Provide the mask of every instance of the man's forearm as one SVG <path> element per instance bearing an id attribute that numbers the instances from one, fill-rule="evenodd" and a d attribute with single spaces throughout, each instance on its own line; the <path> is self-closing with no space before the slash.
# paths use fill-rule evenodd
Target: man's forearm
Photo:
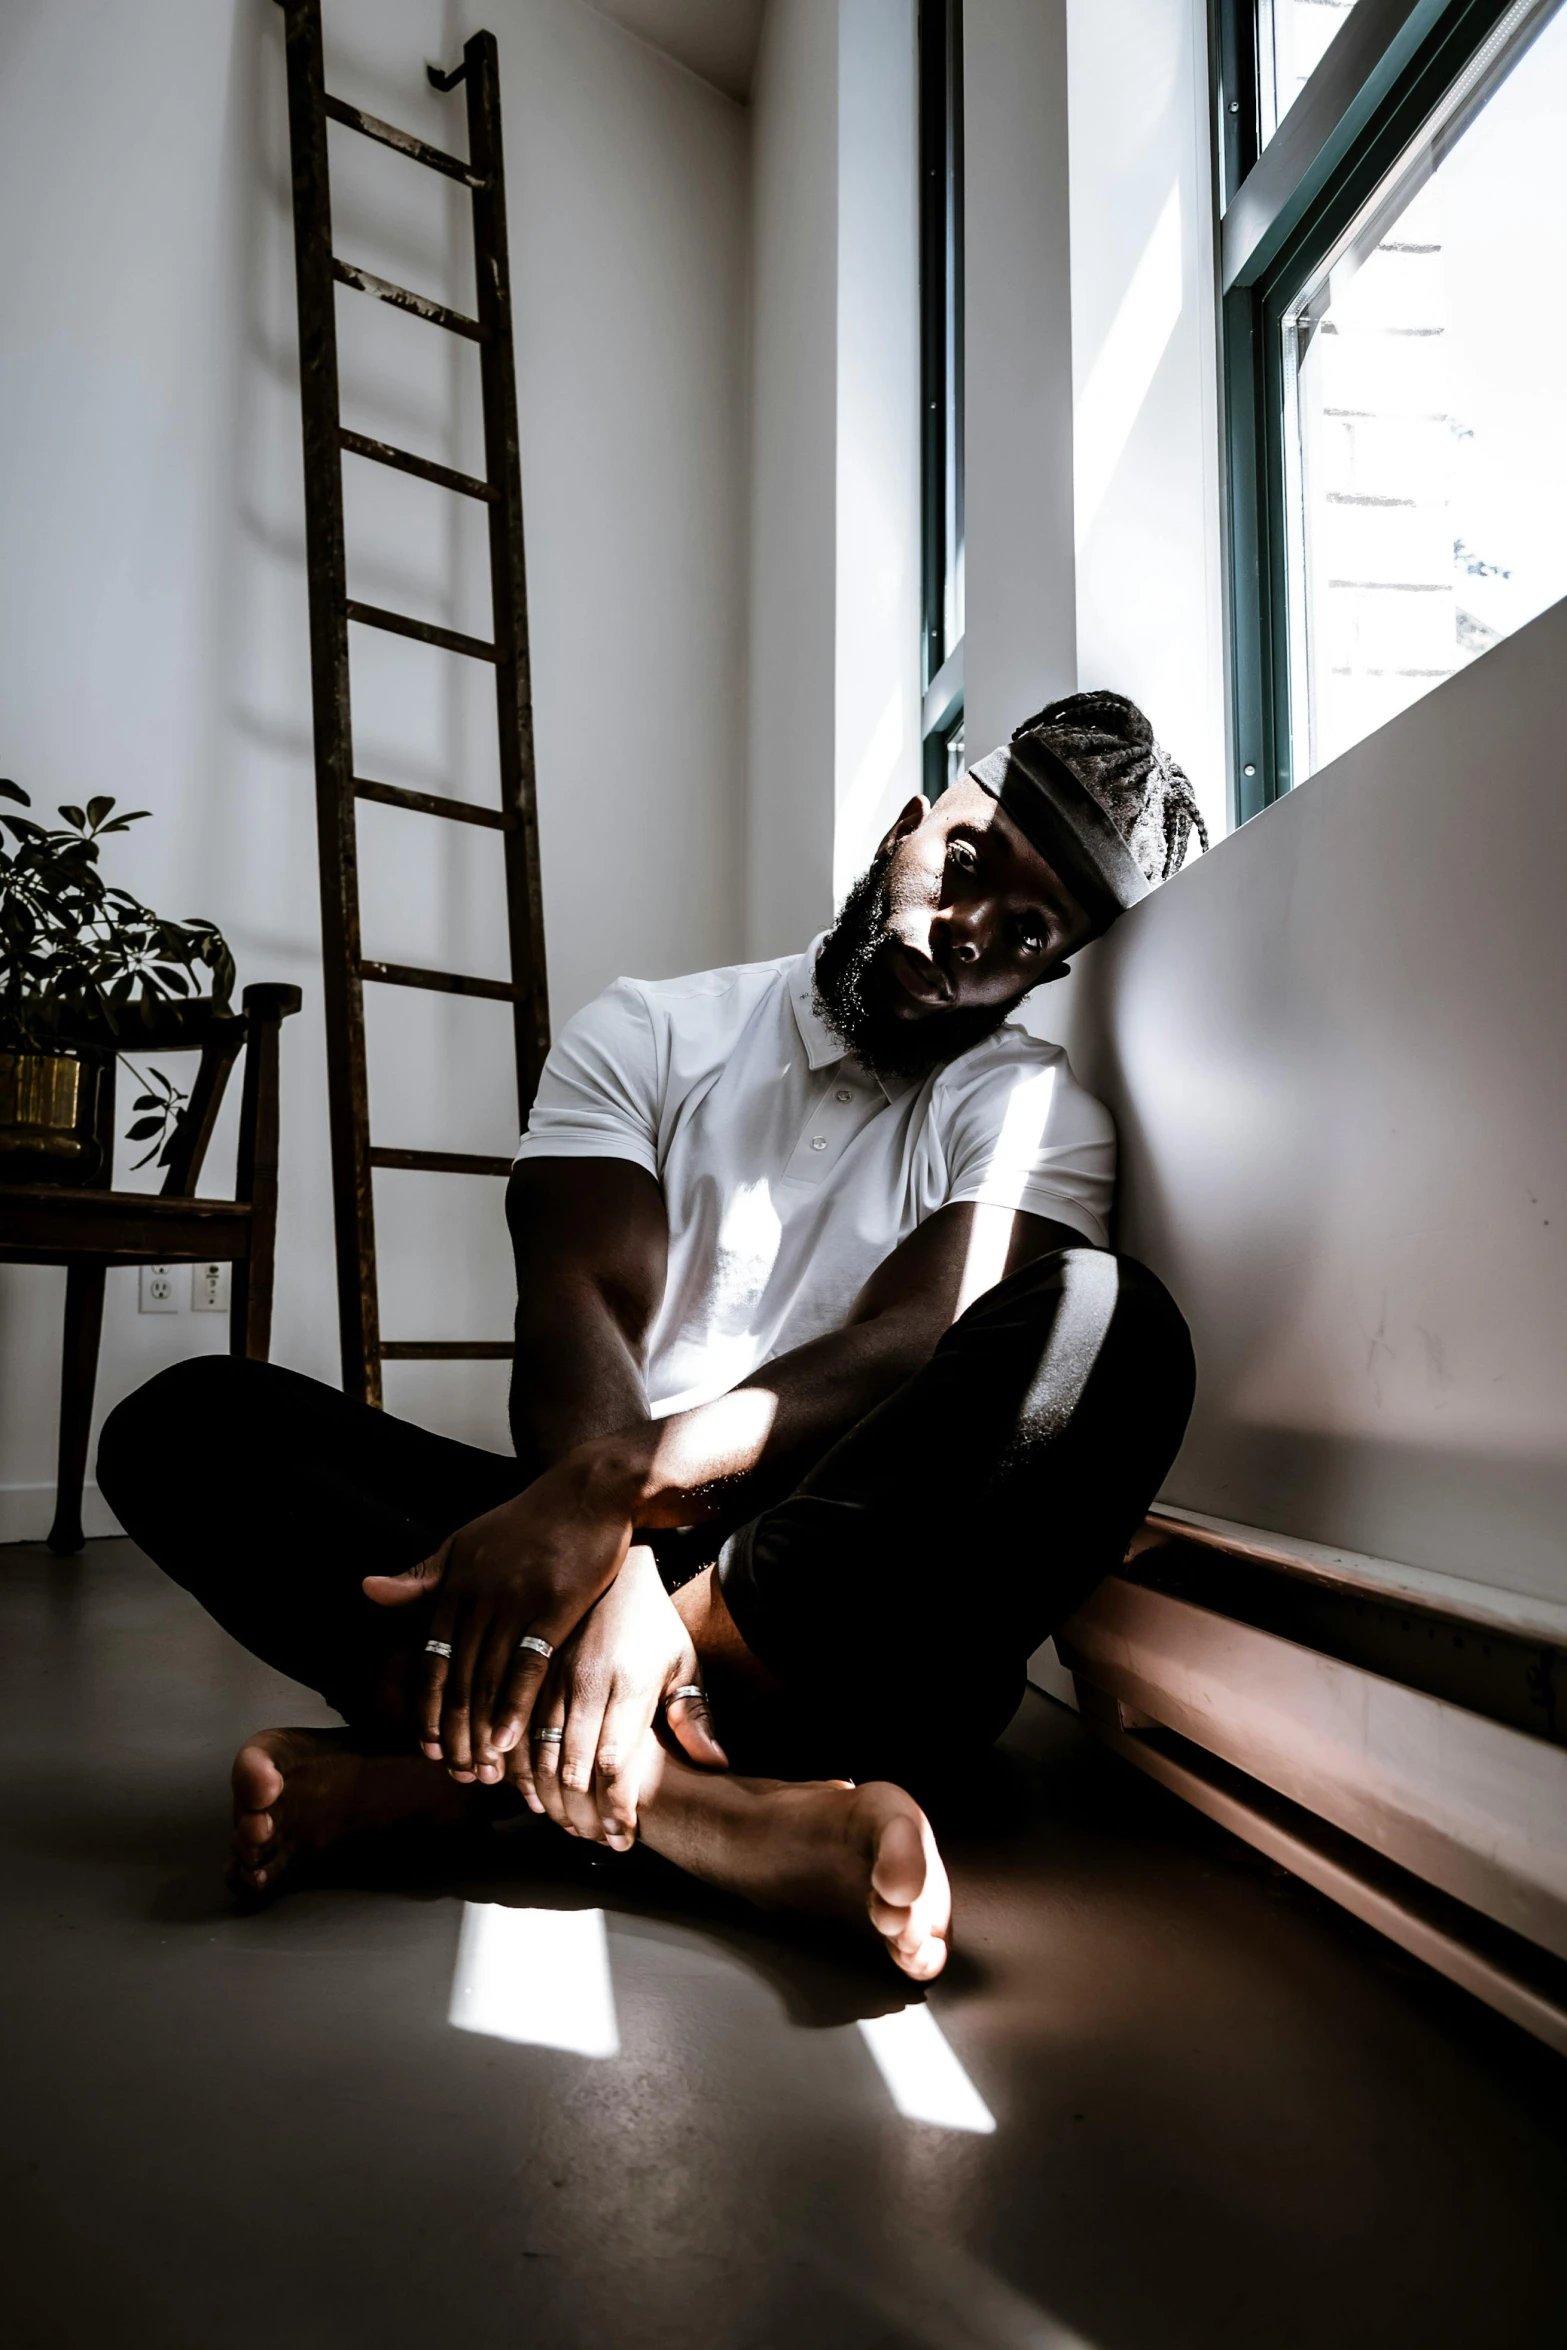
<path id="1" fill-rule="evenodd" d="M 761 1368 L 748 1382 L 711 1402 L 660 1421 L 641 1415 L 583 1448 L 592 1481 L 606 1508 L 639 1527 L 657 1529 L 726 1520 L 738 1523 L 797 1480 L 805 1468 L 927 1359 L 936 1337 L 927 1315 L 888 1312 L 826 1335 Z"/>
<path id="2" fill-rule="evenodd" d="M 1030 1215 L 961 1204 L 941 1211 L 901 1245 L 869 1281 L 845 1326 L 778 1357 L 724 1397 L 660 1422 L 641 1417 L 593 1443 L 588 1473 L 610 1508 L 636 1526 L 658 1529 L 713 1521 L 739 1524 L 793 1484 L 839 1437 L 927 1362 L 945 1330 L 975 1295 L 1044 1251 L 1081 1243 L 1076 1231 Z"/>
<path id="3" fill-rule="evenodd" d="M 513 1421 L 519 1453 L 563 1466 L 590 1517 L 651 1530 L 718 1521 L 737 1525 L 795 1482 L 839 1437 L 927 1361 L 943 1333 L 974 1295 L 1043 1250 L 1080 1243 L 1076 1231 L 1028 1214 L 965 1204 L 946 1207 L 912 1233 L 874 1273 L 843 1326 L 779 1357 L 715 1402 L 658 1421 L 648 1416 L 642 1353 L 663 1284 L 664 1209 L 655 1185 L 633 1168 L 608 1177 L 590 1163 L 566 1180 L 546 1162 L 534 1174 L 556 1185 L 551 1221 L 528 1224 L 518 1214 L 519 1337 Z M 617 1188 L 600 1202 L 600 1246 L 574 1254 L 562 1245 L 561 1226 L 596 1183 Z M 608 1230 L 638 1240 L 616 1255 L 602 1236 Z M 529 1249 L 529 1237 L 547 1233 L 550 1246 Z"/>

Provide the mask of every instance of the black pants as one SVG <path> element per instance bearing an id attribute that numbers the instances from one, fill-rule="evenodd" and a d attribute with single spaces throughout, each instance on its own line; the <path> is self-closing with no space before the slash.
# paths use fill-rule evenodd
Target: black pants
<path id="1" fill-rule="evenodd" d="M 1185 1323 L 1160 1282 L 1136 1262 L 1083 1247 L 1047 1254 L 985 1294 L 945 1334 L 928 1364 L 839 1440 L 790 1495 L 732 1536 L 718 1561 L 726 1600 L 746 1644 L 783 1679 L 816 1769 L 853 1777 L 920 1774 L 920 1766 L 989 1744 L 1016 1709 L 1030 1653 L 1119 1561 L 1176 1454 L 1193 1398 L 1193 1362 Z M 423 1637 L 415 1611 L 376 1608 L 359 1589 L 365 1573 L 398 1573 L 430 1554 L 449 1533 L 524 1487 L 530 1464 L 435 1436 L 280 1367 L 210 1356 L 167 1369 L 110 1414 L 99 1447 L 98 1484 L 136 1542 L 249 1650 L 362 1721 L 390 1654 Z"/>

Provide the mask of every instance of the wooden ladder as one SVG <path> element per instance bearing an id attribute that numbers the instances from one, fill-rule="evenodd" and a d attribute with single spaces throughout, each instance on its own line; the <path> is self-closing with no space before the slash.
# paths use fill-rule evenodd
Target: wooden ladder
<path id="1" fill-rule="evenodd" d="M 375 1168 L 496 1177 L 510 1174 L 510 1160 L 473 1154 L 378 1147 L 370 1139 L 363 989 L 365 981 L 503 1001 L 512 1005 L 519 1121 L 526 1120 L 549 1041 L 537 820 L 520 467 L 496 40 L 488 31 L 472 35 L 454 72 L 425 69 L 435 89 L 466 88 L 469 160 L 465 162 L 326 93 L 320 0 L 279 0 L 285 11 L 299 333 L 312 689 L 323 936 L 323 972 L 338 1294 L 344 1391 L 379 1406 L 384 1361 L 507 1359 L 510 1341 L 384 1341 L 380 1335 L 372 1178 Z M 504 854 L 511 977 L 505 981 L 365 960 L 361 952 L 355 803 L 360 799 L 500 832 Z M 348 631 L 351 620 L 494 665 L 501 805 L 493 809 L 369 779 L 354 772 Z M 341 466 L 345 450 L 488 505 L 493 638 L 484 640 L 348 598 Z M 486 476 L 481 480 L 348 429 L 341 422 L 334 305 L 336 285 L 345 285 L 478 345 Z M 468 317 L 342 260 L 333 252 L 327 127 L 331 119 L 471 190 L 478 316 Z"/>

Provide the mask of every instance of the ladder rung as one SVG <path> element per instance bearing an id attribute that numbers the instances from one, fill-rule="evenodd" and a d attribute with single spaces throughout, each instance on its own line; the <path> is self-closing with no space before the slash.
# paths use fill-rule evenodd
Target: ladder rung
<path id="1" fill-rule="evenodd" d="M 329 117 L 395 150 L 472 188 L 483 188 L 487 183 L 483 175 L 474 173 L 469 165 L 460 159 L 327 93 L 324 99 L 325 111 Z"/>
<path id="2" fill-rule="evenodd" d="M 513 982 L 496 980 L 362 960 L 358 967 L 360 979 L 395 985 L 464 995 L 507 1002 L 525 1001 L 527 991 Z"/>
<path id="3" fill-rule="evenodd" d="M 463 633 L 349 599 L 344 608 L 350 620 L 488 662 L 497 662 L 499 655 L 496 645 Z"/>
<path id="4" fill-rule="evenodd" d="M 509 1178 L 514 1170 L 514 1162 L 508 1158 L 475 1154 L 371 1147 L 369 1155 L 372 1168 L 458 1174 Z"/>
<path id="5" fill-rule="evenodd" d="M 476 341 L 488 340 L 486 328 L 478 321 L 333 256 L 333 270 L 336 280 L 381 301 Z"/>
<path id="6" fill-rule="evenodd" d="M 488 502 L 494 502 L 498 493 L 486 482 L 340 426 L 338 438 L 341 446 L 345 449 L 449 489 Z"/>
<path id="7" fill-rule="evenodd" d="M 512 1341 L 432 1342 L 381 1342 L 378 1351 L 382 1361 L 411 1360 L 440 1361 L 489 1360 L 511 1360 L 516 1350 Z"/>
<path id="8" fill-rule="evenodd" d="M 438 817 L 508 831 L 517 829 L 522 819 L 518 811 L 477 806 L 462 801 L 356 777 L 353 786 L 356 797 Z"/>

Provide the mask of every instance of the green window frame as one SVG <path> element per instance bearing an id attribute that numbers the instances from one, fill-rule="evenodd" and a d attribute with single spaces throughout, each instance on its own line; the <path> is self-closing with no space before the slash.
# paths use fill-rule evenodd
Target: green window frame
<path id="1" fill-rule="evenodd" d="M 1262 140 L 1263 11 L 1268 0 L 1213 0 L 1210 49 L 1214 61 L 1219 292 L 1221 305 L 1235 818 L 1242 823 L 1285 794 L 1296 781 L 1291 719 L 1284 325 L 1293 305 L 1395 166 L 1452 94 L 1517 0 L 1358 0 L 1271 140 Z M 1521 47 L 1554 11 L 1553 0 L 1544 0 L 1517 33 Z"/>

